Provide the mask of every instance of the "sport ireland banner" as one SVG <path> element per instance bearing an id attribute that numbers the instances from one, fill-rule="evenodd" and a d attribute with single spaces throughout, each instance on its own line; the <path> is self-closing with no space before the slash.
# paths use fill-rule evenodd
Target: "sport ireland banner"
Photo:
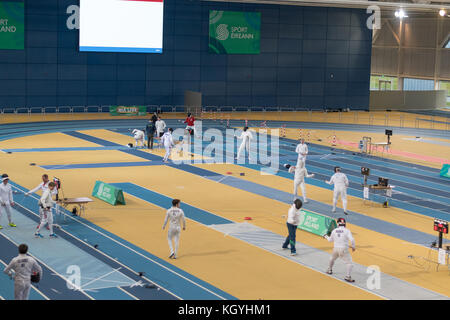
<path id="1" fill-rule="evenodd" d="M 209 21 L 209 52 L 219 54 L 260 54 L 260 37 L 261 15 L 259 12 L 244 12 L 222 11 L 210 10 Z"/>
<path id="2" fill-rule="evenodd" d="M 443 164 L 443 166 L 440 172 L 440 176 L 450 178 L 450 164 Z"/>
<path id="3" fill-rule="evenodd" d="M 333 229 L 337 228 L 337 224 L 335 220 L 331 218 L 302 209 L 303 213 L 300 217 L 300 222 L 297 228 L 320 236 L 324 236 L 325 234 L 330 235 Z"/>
<path id="4" fill-rule="evenodd" d="M 108 203 L 112 205 L 121 204 L 125 205 L 125 202 L 122 190 L 114 186 L 108 184 L 101 181 L 96 181 L 92 194 L 95 197 Z"/>
<path id="5" fill-rule="evenodd" d="M 24 50 L 24 2 L 0 2 L 0 49 L 9 49 Z"/>
<path id="6" fill-rule="evenodd" d="M 110 106 L 110 115 L 117 116 L 144 116 L 147 114 L 145 106 Z"/>

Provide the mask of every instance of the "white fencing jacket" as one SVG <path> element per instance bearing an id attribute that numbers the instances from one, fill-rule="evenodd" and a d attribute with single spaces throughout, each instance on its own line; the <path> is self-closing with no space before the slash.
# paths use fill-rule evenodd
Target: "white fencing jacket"
<path id="1" fill-rule="evenodd" d="M 326 234 L 325 238 L 330 242 L 334 242 L 334 248 L 348 248 L 348 246 L 349 240 L 352 244 L 352 248 L 355 248 L 355 241 L 352 235 L 351 231 L 343 226 L 339 226 L 338 228 L 334 229 L 329 237 Z"/>
<path id="2" fill-rule="evenodd" d="M 43 193 L 39 201 L 39 204 L 43 204 L 41 205 L 45 208 L 50 208 L 56 203 L 52 198 L 50 189 L 46 189 Z"/>
<path id="3" fill-rule="evenodd" d="M 164 121 L 162 120 L 157 120 L 155 124 L 156 130 L 158 133 L 163 132 L 166 127 L 166 125 Z"/>
<path id="4" fill-rule="evenodd" d="M 33 272 L 40 272 L 40 278 L 42 279 L 43 272 L 41 267 L 34 258 L 25 254 L 19 254 L 18 256 L 12 259 L 8 266 L 4 269 L 4 273 L 9 275 L 11 271 L 14 271 L 15 275 L 14 277 L 15 281 L 21 281 L 26 283 L 30 283 L 31 276 Z"/>
<path id="5" fill-rule="evenodd" d="M 36 191 L 40 190 L 44 191 L 48 189 L 48 184 L 51 182 L 49 181 L 45 182 L 47 183 L 42 182 L 36 187 L 33 189 L 28 191 L 27 194 L 35 193 Z M 52 195 L 57 194 L 57 188 L 54 188 L 51 193 Z"/>
<path id="6" fill-rule="evenodd" d="M 293 166 L 289 168 L 289 172 L 292 173 L 296 172 L 295 173 L 294 177 L 294 181 L 298 183 L 304 182 L 304 178 L 307 177 L 309 178 L 315 176 L 312 174 L 308 174 L 306 167 L 303 167 L 295 166 L 295 170 Z"/>
<path id="7" fill-rule="evenodd" d="M 165 132 L 161 139 L 161 143 L 167 148 L 174 146 L 175 144 L 173 140 L 172 134 L 169 132 Z"/>
<path id="8" fill-rule="evenodd" d="M 345 188 L 349 186 L 349 182 L 347 176 L 341 172 L 338 172 L 333 175 L 328 183 L 331 185 L 332 184 L 334 184 L 335 188 Z"/>
<path id="9" fill-rule="evenodd" d="M 6 185 L 2 182 L 0 182 L 0 204 L 5 205 L 9 205 L 14 202 L 13 199 L 13 194 L 12 189 L 10 184 L 8 182 Z"/>
<path id="10" fill-rule="evenodd" d="M 250 140 L 254 139 L 253 138 L 253 137 L 250 131 L 248 129 L 247 131 L 243 131 L 240 136 L 239 139 L 242 139 L 242 144 L 250 143 Z"/>
<path id="11" fill-rule="evenodd" d="M 171 208 L 167 210 L 163 226 L 164 229 L 166 225 L 169 220 L 170 224 L 169 228 L 171 229 L 175 228 L 179 228 L 181 227 L 181 223 L 183 223 L 183 229 L 186 226 L 185 217 L 183 210 L 179 208 L 175 207 L 171 207 Z"/>

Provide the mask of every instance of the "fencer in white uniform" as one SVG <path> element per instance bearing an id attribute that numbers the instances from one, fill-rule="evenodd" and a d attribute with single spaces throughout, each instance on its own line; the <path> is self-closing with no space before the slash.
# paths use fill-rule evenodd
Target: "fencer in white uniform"
<path id="1" fill-rule="evenodd" d="M 136 147 L 138 147 L 140 142 L 142 147 L 146 146 L 145 145 L 145 135 L 144 131 L 136 129 L 135 128 L 132 132 L 134 136 L 134 138 L 136 142 Z"/>
<path id="2" fill-rule="evenodd" d="M 31 194 L 36 192 L 40 190 L 43 192 L 48 189 L 48 185 L 50 182 L 47 174 L 43 174 L 45 175 L 42 175 L 42 181 L 38 186 L 33 189 L 32 189 L 25 193 L 25 196 L 29 196 Z M 58 194 L 57 188 L 54 188 L 51 192 L 51 194 L 52 196 Z M 40 219 L 42 219 L 43 214 L 43 210 L 39 205 L 39 211 Z M 47 228 L 48 229 L 49 229 L 48 225 Z"/>
<path id="3" fill-rule="evenodd" d="M 308 149 L 307 144 L 306 144 L 304 139 L 301 139 L 300 144 L 297 145 L 296 149 L 296 153 L 298 153 L 298 158 L 297 162 L 302 161 L 305 165 L 306 161 L 306 156 L 308 153 Z"/>
<path id="4" fill-rule="evenodd" d="M 164 133 L 164 134 L 161 139 L 161 143 L 164 147 L 166 151 L 163 161 L 168 163 L 168 159 L 171 153 L 173 146 L 175 146 L 175 143 L 174 143 L 172 134 L 173 130 L 172 128 L 169 128 L 168 132 Z"/>
<path id="5" fill-rule="evenodd" d="M 156 131 L 157 133 L 157 137 L 161 138 L 163 134 L 166 127 L 166 124 L 159 116 L 158 119 L 155 123 Z"/>
<path id="6" fill-rule="evenodd" d="M 329 184 L 334 184 L 333 205 L 332 213 L 336 213 L 336 206 L 339 196 L 341 197 L 344 211 L 344 214 L 348 215 L 347 210 L 347 187 L 349 186 L 349 182 L 347 176 L 341 172 L 341 168 L 339 167 L 335 167 L 335 174 L 331 177 L 330 181 L 324 181 Z"/>
<path id="7" fill-rule="evenodd" d="M 1 217 L 3 213 L 3 211 L 6 211 L 9 223 L 9 226 L 14 227 L 17 225 L 12 222 L 11 209 L 11 207 L 15 206 L 12 189 L 9 183 L 9 178 L 7 174 L 3 174 L 1 177 L 2 181 L 0 184 L 0 220 L 1 222 Z M 4 228 L 0 224 L 0 229 Z"/>
<path id="8" fill-rule="evenodd" d="M 285 165 L 286 168 L 288 168 L 289 173 L 294 173 L 294 200 L 297 199 L 298 191 L 298 187 L 300 187 L 302 192 L 303 198 L 303 203 L 307 203 L 309 202 L 306 197 L 306 191 L 305 180 L 304 182 L 305 177 L 310 178 L 314 177 L 314 174 L 308 174 L 308 173 L 303 161 L 299 160 L 296 166 Z"/>
<path id="9" fill-rule="evenodd" d="M 186 225 L 184 212 L 180 207 L 180 200 L 174 199 L 172 202 L 172 207 L 167 210 L 163 226 L 163 230 L 165 229 L 167 222 L 169 222 L 168 237 L 168 241 L 171 254 L 170 254 L 169 258 L 176 259 L 178 250 L 181 230 L 181 222 L 183 225 L 183 230 L 186 230 Z M 175 246 L 173 247 L 172 241 L 174 241 Z"/>
<path id="10" fill-rule="evenodd" d="M 14 273 L 14 294 L 15 300 L 28 300 L 31 287 L 31 275 L 36 272 L 40 274 L 40 279 L 42 279 L 43 271 L 41 267 L 34 258 L 26 254 L 28 250 L 28 246 L 22 243 L 19 247 L 19 255 L 11 260 L 8 266 L 4 269 L 4 273 L 8 274 L 11 277 Z"/>
<path id="11" fill-rule="evenodd" d="M 44 191 L 38 203 L 41 208 L 42 208 L 43 212 L 40 224 L 35 232 L 35 236 L 42 238 L 44 237 L 40 234 L 40 230 L 48 223 L 51 238 L 57 238 L 57 234 L 54 234 L 53 227 L 53 214 L 51 209 L 55 202 L 52 198 L 51 194 L 56 185 L 53 181 L 48 184 L 48 188 Z"/>
<path id="12" fill-rule="evenodd" d="M 337 258 L 342 258 L 346 265 L 346 276 L 344 279 L 349 282 L 355 282 L 351 277 L 351 273 L 353 266 L 352 260 L 351 256 L 349 252 L 349 242 L 351 242 L 352 247 L 352 251 L 355 251 L 355 241 L 350 230 L 346 228 L 346 222 L 344 218 L 339 218 L 337 221 L 338 227 L 332 231 L 330 236 L 325 235 L 324 237 L 330 242 L 334 242 L 334 247 L 329 263 L 329 267 L 327 271 L 328 274 L 332 274 L 332 269 L 335 262 Z"/>
<path id="13" fill-rule="evenodd" d="M 251 159 L 250 154 L 250 143 L 253 138 L 252 134 L 248 129 L 248 127 L 244 127 L 243 131 L 238 139 L 242 139 L 242 141 L 240 147 L 239 147 L 236 159 L 239 159 L 241 154 L 244 149 L 246 149 L 248 154 L 248 158 Z"/>

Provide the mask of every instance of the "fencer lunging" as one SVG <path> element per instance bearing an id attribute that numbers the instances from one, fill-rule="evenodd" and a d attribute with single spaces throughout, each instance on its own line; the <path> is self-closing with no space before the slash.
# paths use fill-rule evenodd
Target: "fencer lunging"
<path id="1" fill-rule="evenodd" d="M 305 177 L 310 178 L 314 177 L 314 174 L 308 174 L 308 173 L 303 161 L 299 160 L 298 161 L 296 166 L 292 166 L 288 164 L 284 165 L 288 169 L 289 173 L 294 173 L 294 200 L 297 199 L 298 191 L 298 186 L 301 189 L 303 197 L 303 203 L 308 203 L 309 201 L 307 200 L 306 193 L 306 187 L 305 180 L 304 182 Z"/>
<path id="2" fill-rule="evenodd" d="M 251 159 L 250 152 L 250 143 L 253 138 L 252 134 L 251 133 L 248 129 L 248 127 L 244 127 L 243 131 L 238 139 L 242 139 L 242 141 L 237 154 L 236 160 L 239 159 L 241 154 L 244 149 L 246 149 L 248 154 L 248 158 Z"/>
<path id="3" fill-rule="evenodd" d="M 169 127 L 168 132 L 164 133 L 164 134 L 161 139 L 161 143 L 164 147 L 166 151 L 163 161 L 167 163 L 170 156 L 172 148 L 175 146 L 172 135 L 173 129 Z"/>
<path id="4" fill-rule="evenodd" d="M 145 145 L 145 135 L 144 131 L 136 129 L 135 129 L 131 132 L 133 133 L 136 144 L 136 147 L 140 146 L 139 145 L 140 142 L 143 148 Z"/>
<path id="5" fill-rule="evenodd" d="M 53 238 L 57 238 L 57 236 L 53 230 L 53 221 L 52 206 L 56 203 L 52 198 L 51 194 L 55 186 L 55 182 L 50 182 L 47 189 L 43 191 L 43 193 L 39 201 L 39 206 L 43 209 L 43 213 L 41 217 L 41 221 L 35 233 L 35 236 L 40 238 L 44 237 L 40 234 L 40 230 L 48 223 L 50 234 L 49 236 Z"/>
<path id="6" fill-rule="evenodd" d="M 332 231 L 330 236 L 324 235 L 325 238 L 330 242 L 334 242 L 334 248 L 331 256 L 329 262 L 329 266 L 327 272 L 328 274 L 332 274 L 332 269 L 335 262 L 337 258 L 342 258 L 346 265 L 346 276 L 344 279 L 349 282 L 355 282 L 351 277 L 351 273 L 353 266 L 352 260 L 351 256 L 349 252 L 349 247 L 348 243 L 351 242 L 352 246 L 352 251 L 355 251 L 355 241 L 350 230 L 346 228 L 346 222 L 344 218 L 338 218 L 337 221 L 338 227 Z"/>
<path id="7" fill-rule="evenodd" d="M 348 215 L 347 210 L 347 187 L 349 186 L 349 182 L 347 176 L 343 173 L 341 172 L 341 168 L 339 167 L 335 167 L 335 174 L 331 177 L 330 181 L 324 181 L 329 184 L 334 184 L 333 205 L 332 213 L 336 213 L 336 206 L 339 196 L 341 197 L 344 211 L 344 214 Z"/>
<path id="8" fill-rule="evenodd" d="M 171 254 L 170 254 L 169 258 L 176 259 L 178 251 L 181 229 L 181 222 L 183 225 L 183 230 L 186 230 L 186 225 L 184 212 L 180 207 L 180 200 L 174 199 L 172 202 L 172 207 L 167 210 L 163 226 L 163 230 L 165 229 L 167 222 L 169 222 L 168 237 L 168 241 Z M 174 243 L 174 247 L 173 245 L 172 241 Z"/>

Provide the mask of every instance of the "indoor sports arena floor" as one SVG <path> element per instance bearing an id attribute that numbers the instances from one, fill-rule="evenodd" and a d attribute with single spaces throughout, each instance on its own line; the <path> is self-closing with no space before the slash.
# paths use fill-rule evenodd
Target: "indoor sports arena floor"
<path id="1" fill-rule="evenodd" d="M 433 229 L 433 218 L 450 219 L 450 181 L 438 175 L 443 163 L 450 163 L 450 139 L 448 118 L 404 113 L 355 114 L 265 113 L 222 115 L 205 114 L 202 129 L 215 128 L 225 132 L 227 120 L 231 128 L 243 128 L 245 118 L 256 133 L 264 120 L 269 130 L 285 128 L 285 137 L 280 138 L 279 158 L 280 169 L 275 175 L 261 174 L 259 164 L 196 163 L 188 164 L 163 163 L 164 149 L 153 150 L 128 148 L 127 143 L 134 143 L 130 129 L 146 127 L 146 118 L 119 119 L 105 115 L 88 115 L 4 116 L 0 133 L 0 172 L 8 174 L 15 191 L 13 219 L 18 228 L 8 227 L 4 216 L 0 222 L 5 227 L 0 232 L 0 264 L 8 263 L 16 254 L 18 243 L 28 243 L 31 253 L 44 267 L 44 276 L 41 283 L 33 288 L 30 298 L 35 299 L 366 299 L 450 299 L 450 268 L 437 264 L 437 251 L 429 246 L 438 238 Z M 344 215 L 340 206 L 336 214 L 331 213 L 332 190 L 324 181 L 332 175 L 334 166 L 340 166 L 350 179 L 348 227 L 354 234 L 357 250 L 353 254 L 355 284 L 343 281 L 345 266 L 339 260 L 331 277 L 325 273 L 332 246 L 321 237 L 299 230 L 297 234 L 297 257 L 280 248 L 286 233 L 286 215 L 292 200 L 292 176 L 281 166 L 285 163 L 295 164 L 297 156 L 294 150 L 301 133 L 310 145 L 306 169 L 316 177 L 307 179 L 308 210 L 335 218 Z M 38 221 L 37 193 L 26 197 L 23 193 L 37 186 L 43 173 L 61 180 L 63 197 L 92 197 L 84 216 L 73 216 L 68 210 L 55 218 L 62 229 L 57 230 L 58 239 L 35 238 L 33 234 Z M 180 198 L 187 218 L 187 230 L 182 232 L 178 259 L 170 260 L 166 234 L 162 229 L 165 212 L 173 198 Z M 371 201 L 363 201 L 361 166 L 371 168 L 370 185 L 383 175 L 395 186 L 389 208 L 383 208 L 384 197 L 375 195 Z M 113 206 L 91 196 L 94 185 L 98 180 L 120 187 L 124 192 L 126 205 Z M 376 142 L 385 142 L 384 128 L 393 128 L 392 144 L 388 152 L 379 151 L 370 156 L 358 153 L 358 142 L 366 135 Z M 0 299 L 12 299 L 13 283 L 5 274 L 0 273 Z M 181 115 L 164 115 L 168 127 L 182 128 Z M 380 287 L 371 285 L 367 279 L 376 266 L 381 272 Z M 80 271 L 81 279 L 77 290 L 68 287 L 66 281 L 71 281 L 75 269 Z M 197 153 L 192 159 L 202 159 Z"/>

